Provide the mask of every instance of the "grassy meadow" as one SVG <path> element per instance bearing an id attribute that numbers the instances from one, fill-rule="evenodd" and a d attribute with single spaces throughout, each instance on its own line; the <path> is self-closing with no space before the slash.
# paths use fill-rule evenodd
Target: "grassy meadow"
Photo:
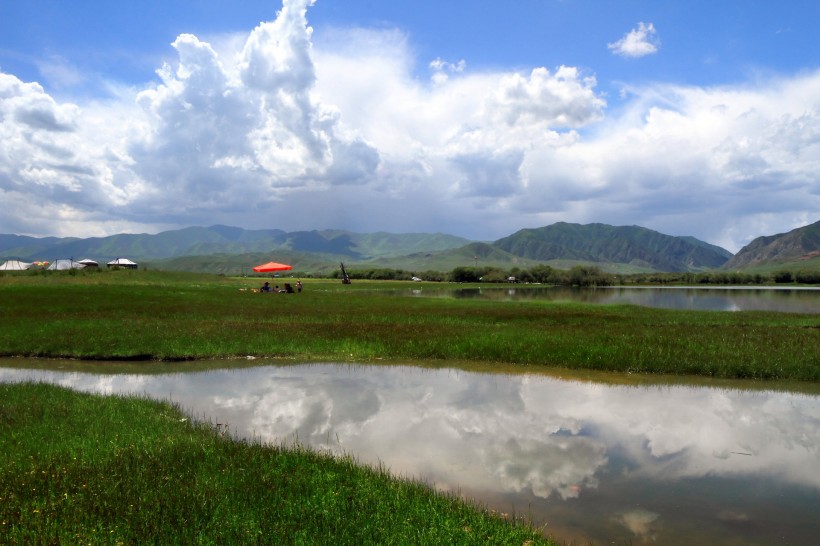
<path id="1" fill-rule="evenodd" d="M 103 360 L 168 360 L 242 358 L 249 356 L 307 361 L 330 360 L 374 363 L 420 361 L 432 366 L 469 361 L 484 369 L 497 365 L 507 370 L 531 371 L 547 367 L 735 378 L 819 381 L 820 375 L 820 323 L 817 316 L 762 312 L 679 311 L 628 306 L 599 306 L 580 303 L 502 302 L 397 296 L 384 288 L 423 288 L 424 284 L 370 281 L 343 285 L 338 281 L 305 279 L 302 294 L 262 294 L 252 292 L 264 279 L 144 271 L 114 271 L 0 276 L 3 321 L 0 325 L 0 356 L 64 357 Z M 279 278 L 279 285 L 292 279 Z"/>
<path id="2" fill-rule="evenodd" d="M 184 371 L 197 359 L 234 359 L 235 365 L 248 365 L 248 356 L 280 359 L 284 362 L 329 361 L 372 363 L 411 363 L 510 373 L 551 369 L 608 370 L 626 377 L 634 371 L 702 378 L 748 378 L 816 382 L 820 377 L 820 325 L 816 316 L 758 312 L 696 312 L 539 301 L 513 302 L 405 297 L 392 290 L 425 287 L 417 283 L 357 281 L 350 285 L 306 278 L 301 294 L 262 294 L 254 291 L 265 279 L 148 271 L 44 272 L 0 275 L 0 356 L 61 357 L 92 360 L 166 361 Z M 454 496 L 437 494 L 423 484 L 390 476 L 389 469 L 363 467 L 350 457 L 339 459 L 298 446 L 275 446 L 236 440 L 213 424 L 192 421 L 169 403 L 140 399 L 79 394 L 54 385 L 0 385 L 0 544 L 191 544 L 538 544 L 550 542 L 516 517 L 491 513 Z"/>

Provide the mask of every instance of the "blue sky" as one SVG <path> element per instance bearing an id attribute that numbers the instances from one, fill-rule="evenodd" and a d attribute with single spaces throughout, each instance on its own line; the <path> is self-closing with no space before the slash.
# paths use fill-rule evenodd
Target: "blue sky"
<path id="1" fill-rule="evenodd" d="M 691 235 L 735 251 L 757 236 L 783 232 L 818 220 L 820 205 L 820 38 L 820 3 L 805 1 L 627 1 L 551 0 L 430 2 L 337 0 L 134 2 L 36 0 L 0 3 L 0 195 L 8 212 L 0 220 L 0 232 L 34 235 L 91 236 L 223 223 L 249 228 L 313 229 L 336 228 L 358 231 L 445 232 L 485 241 L 559 221 L 643 226 L 673 235 Z"/>

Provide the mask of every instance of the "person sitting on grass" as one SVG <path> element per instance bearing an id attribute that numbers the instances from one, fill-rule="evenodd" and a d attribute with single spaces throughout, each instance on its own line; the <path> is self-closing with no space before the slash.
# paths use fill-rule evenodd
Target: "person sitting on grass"
<path id="1" fill-rule="evenodd" d="M 261 287 L 260 292 L 271 292 L 272 290 L 270 285 L 269 282 L 265 282 L 263 286 Z"/>

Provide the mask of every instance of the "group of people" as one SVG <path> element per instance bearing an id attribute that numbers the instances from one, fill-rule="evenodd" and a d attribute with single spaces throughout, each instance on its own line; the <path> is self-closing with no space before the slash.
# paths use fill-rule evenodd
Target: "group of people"
<path id="1" fill-rule="evenodd" d="M 278 284 L 274 287 L 271 287 L 270 283 L 266 281 L 260 289 L 260 292 L 287 293 L 293 293 L 302 291 L 302 285 L 301 280 L 297 280 L 295 290 L 293 286 L 289 283 L 284 283 L 284 288 L 280 288 Z"/>

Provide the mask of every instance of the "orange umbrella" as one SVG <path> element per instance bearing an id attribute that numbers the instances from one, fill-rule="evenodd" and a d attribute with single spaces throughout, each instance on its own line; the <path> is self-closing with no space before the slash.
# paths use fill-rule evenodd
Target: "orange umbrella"
<path id="1" fill-rule="evenodd" d="M 268 263 L 260 265 L 253 267 L 253 272 L 270 272 L 287 270 L 291 270 L 292 266 L 284 264 L 273 262 L 268 262 Z"/>

